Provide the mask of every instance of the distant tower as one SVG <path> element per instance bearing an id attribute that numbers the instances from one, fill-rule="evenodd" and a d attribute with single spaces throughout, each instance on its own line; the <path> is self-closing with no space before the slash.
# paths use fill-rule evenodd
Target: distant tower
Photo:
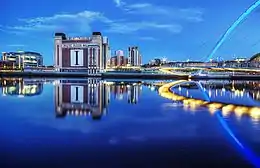
<path id="1" fill-rule="evenodd" d="M 108 50 L 106 62 L 106 68 L 110 67 L 111 65 L 111 56 L 112 56 L 111 52 L 111 48 L 109 47 L 108 46 Z"/>
<path id="2" fill-rule="evenodd" d="M 117 66 L 124 66 L 124 52 L 121 50 L 117 50 L 116 53 Z"/>
<path id="3" fill-rule="evenodd" d="M 109 42 L 107 37 L 103 37 L 103 42 L 102 46 L 103 52 L 102 50 L 103 55 L 101 63 L 101 69 L 103 70 L 107 68 L 107 62 L 110 58 L 110 53 L 109 53 L 110 51 L 109 46 Z"/>
<path id="4" fill-rule="evenodd" d="M 141 66 L 141 55 L 140 55 L 138 47 L 134 46 L 136 47 L 129 47 L 128 49 L 128 53 L 129 55 L 128 58 L 129 56 L 128 60 L 128 64 L 131 66 Z"/>
<path id="5" fill-rule="evenodd" d="M 116 56 L 124 56 L 124 52 L 121 50 L 117 50 L 116 52 Z"/>

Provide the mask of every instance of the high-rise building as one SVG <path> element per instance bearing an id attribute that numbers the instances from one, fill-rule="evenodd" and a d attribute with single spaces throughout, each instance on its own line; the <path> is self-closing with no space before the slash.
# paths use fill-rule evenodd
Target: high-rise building
<path id="1" fill-rule="evenodd" d="M 117 50 L 115 54 L 117 56 L 124 56 L 124 52 L 121 50 Z"/>
<path id="2" fill-rule="evenodd" d="M 118 67 L 122 66 L 126 66 L 123 64 L 125 63 L 125 59 L 124 56 L 117 56 L 117 65 Z"/>
<path id="3" fill-rule="evenodd" d="M 109 44 L 108 37 L 103 37 L 103 43 L 102 47 L 103 51 L 102 54 L 103 52 L 103 59 L 102 63 L 103 65 L 102 70 L 105 70 L 107 66 L 107 62 L 110 58 L 110 49 Z"/>
<path id="4" fill-rule="evenodd" d="M 55 67 L 56 71 L 65 72 L 85 72 L 89 74 L 97 74 L 101 72 L 106 68 L 109 46 L 108 38 L 102 36 L 100 32 L 93 32 L 91 37 L 68 37 L 68 39 L 64 33 L 55 33 L 55 52 L 54 57 Z"/>
<path id="5" fill-rule="evenodd" d="M 106 68 L 111 67 L 111 57 L 112 53 L 111 55 L 111 50 L 109 46 L 108 48 L 108 52 L 106 64 Z"/>
<path id="6" fill-rule="evenodd" d="M 113 56 L 112 58 L 111 56 L 110 63 L 110 67 L 116 67 L 117 65 L 117 56 Z"/>
<path id="7" fill-rule="evenodd" d="M 128 58 L 125 58 L 124 56 L 123 65 L 126 66 L 127 66 L 128 62 Z"/>
<path id="8" fill-rule="evenodd" d="M 127 66 L 128 62 L 128 58 L 124 57 L 124 52 L 122 50 L 119 50 L 115 51 L 115 56 L 111 57 L 109 63 L 110 63 L 110 67 L 120 67 Z"/>
<path id="9" fill-rule="evenodd" d="M 134 46 L 136 47 L 129 47 L 128 49 L 128 53 L 129 55 L 128 58 L 129 56 L 128 60 L 128 64 L 131 66 L 141 66 L 141 57 L 138 47 Z"/>
<path id="10" fill-rule="evenodd" d="M 124 52 L 121 50 L 117 50 L 116 53 L 117 61 L 117 65 L 118 67 L 123 66 L 125 65 L 123 65 L 124 63 Z"/>

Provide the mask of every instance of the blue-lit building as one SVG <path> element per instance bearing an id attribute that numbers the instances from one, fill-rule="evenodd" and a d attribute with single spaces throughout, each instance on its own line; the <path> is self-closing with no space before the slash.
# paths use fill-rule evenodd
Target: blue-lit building
<path id="1" fill-rule="evenodd" d="M 10 62 L 14 64 L 14 66 L 21 68 L 30 67 L 39 67 L 43 65 L 43 58 L 41 54 L 36 52 L 22 51 L 18 51 L 20 52 L 3 52 L 2 55 L 2 60 Z"/>

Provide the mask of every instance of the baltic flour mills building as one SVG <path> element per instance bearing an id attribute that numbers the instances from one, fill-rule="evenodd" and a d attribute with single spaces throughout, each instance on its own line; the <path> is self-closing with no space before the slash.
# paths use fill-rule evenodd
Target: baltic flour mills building
<path id="1" fill-rule="evenodd" d="M 102 36 L 101 32 L 93 32 L 91 37 L 68 37 L 63 33 L 55 33 L 55 39 L 54 62 L 55 70 L 61 72 L 85 72 L 89 74 L 98 74 L 103 71 L 106 67 L 109 46 L 108 45 L 108 38 Z"/>

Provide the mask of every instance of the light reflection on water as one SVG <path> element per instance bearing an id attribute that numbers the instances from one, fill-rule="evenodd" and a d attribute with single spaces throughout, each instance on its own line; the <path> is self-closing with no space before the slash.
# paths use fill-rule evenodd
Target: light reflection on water
<path id="1" fill-rule="evenodd" d="M 194 108 L 186 106 L 179 102 L 173 102 L 158 96 L 158 89 L 163 83 L 171 81 L 103 81 L 99 79 L 63 80 L 51 79 L 3 79 L 1 83 L 1 92 L 0 102 L 4 109 L 0 114 L 2 121 L 0 125 L 3 129 L 0 132 L 5 137 L 1 142 L 0 149 L 9 150 L 8 146 L 12 146 L 13 154 L 26 143 L 31 144 L 31 148 L 37 148 L 51 146 L 55 147 L 59 146 L 64 147 L 69 146 L 61 156 L 76 148 L 81 148 L 86 145 L 93 150 L 106 150 L 111 152 L 111 158 L 115 150 L 108 145 L 119 146 L 122 151 L 130 147 L 138 151 L 149 145 L 148 151 L 153 149 L 163 156 L 166 162 L 180 159 L 176 153 L 184 153 L 186 157 L 196 162 L 197 157 L 205 157 L 206 153 L 194 152 L 195 148 L 206 149 L 222 153 L 222 148 L 228 154 L 238 158 L 236 162 L 232 163 L 224 156 L 213 156 L 206 159 L 213 164 L 217 164 L 214 157 L 219 157 L 223 163 L 222 167 L 231 164 L 244 165 L 243 160 L 226 141 L 225 135 L 219 125 L 213 113 L 202 107 Z M 259 82 L 237 81 L 200 81 L 202 85 L 209 94 L 212 100 L 219 100 L 231 103 L 241 103 L 249 105 L 259 105 Z M 233 131 L 239 137 L 254 150 L 256 154 L 260 153 L 258 147 L 260 143 L 260 130 L 259 121 L 249 116 L 240 116 L 236 113 L 223 115 L 225 120 Z M 196 98 L 201 98 L 201 92 L 195 87 L 182 86 L 173 90 L 177 93 Z M 148 158 L 155 154 L 152 152 L 146 156 L 138 156 L 148 165 Z M 170 167 L 184 164 L 185 161 L 180 163 L 170 163 Z M 171 149 L 170 154 L 162 154 L 164 150 Z M 34 157 L 29 152 L 28 157 Z M 206 163 L 196 163 L 201 166 Z M 86 155 L 87 150 L 81 152 Z M 20 140 L 13 138 L 19 136 Z M 125 159 L 126 163 L 131 160 Z M 38 140 L 33 137 L 37 135 Z M 65 162 L 69 165 L 70 161 Z M 160 162 L 160 166 L 164 164 Z M 189 167 L 194 165 L 186 165 Z"/>

